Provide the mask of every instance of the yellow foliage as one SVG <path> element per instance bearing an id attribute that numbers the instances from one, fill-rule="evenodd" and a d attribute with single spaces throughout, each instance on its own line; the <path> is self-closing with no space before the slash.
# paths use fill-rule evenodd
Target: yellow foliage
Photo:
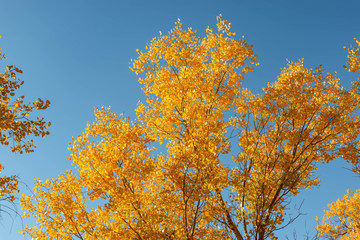
<path id="1" fill-rule="evenodd" d="M 343 239 L 345 240 L 360 239 L 360 190 L 357 190 L 355 193 L 350 191 L 342 198 L 333 203 L 329 204 L 329 210 L 326 210 L 321 223 L 316 227 L 319 232 L 319 236 L 325 236 L 331 239 Z M 348 66 L 344 66 L 350 71 L 360 73 L 360 66 L 359 53 L 360 41 L 355 39 L 357 44 L 358 45 L 348 50 Z M 353 164 L 354 168 L 352 169 L 358 174 L 360 174 L 360 169 L 358 159 L 358 143 L 357 146 L 352 146 L 347 149 L 342 151 L 342 153 L 348 155 L 350 160 Z M 359 82 L 352 82 L 354 91 L 352 93 L 358 101 Z M 355 132 L 352 137 L 354 140 L 358 135 L 358 129 L 353 129 Z"/>
<path id="2" fill-rule="evenodd" d="M 347 48 L 348 51 L 348 65 L 343 68 L 347 69 L 352 72 L 356 72 L 358 75 L 360 72 L 360 59 L 359 61 L 360 54 L 359 56 L 360 41 L 355 38 L 356 44 L 357 46 L 352 47 L 354 48 Z M 344 47 L 345 48 L 346 50 L 346 47 Z"/>
<path id="3" fill-rule="evenodd" d="M 44 118 L 37 118 L 35 121 L 29 118 L 30 114 L 35 110 L 43 110 L 49 107 L 50 103 L 48 100 L 44 101 L 40 99 L 30 104 L 24 103 L 24 96 L 22 96 L 15 98 L 16 92 L 24 82 L 18 79 L 17 75 L 22 73 L 22 70 L 14 66 L 6 66 L 5 71 L 0 74 L 0 144 L 5 145 L 10 145 L 13 152 L 24 153 L 33 152 L 36 146 L 32 139 L 27 140 L 29 135 L 40 136 L 44 137 L 50 133 L 46 130 L 50 124 L 44 121 Z M 0 200 L 14 201 L 15 197 L 14 196 L 18 191 L 18 182 L 16 176 L 14 175 L 9 177 L 0 177 Z M 5 55 L 0 52 L 0 61 L 6 59 Z M 0 173 L 4 168 L 0 163 Z"/>
<path id="4" fill-rule="evenodd" d="M 69 159 L 73 161 L 77 172 L 67 171 L 56 179 L 37 182 L 34 196 L 23 196 L 22 204 L 27 216 L 36 217 L 39 227 L 26 227 L 22 233 L 38 239 L 133 239 L 277 239 L 274 232 L 292 220 L 285 217 L 289 198 L 298 194 L 300 190 L 319 185 L 319 180 L 313 174 L 319 163 L 326 163 L 338 156 L 353 164 L 355 171 L 359 163 L 357 155 L 358 149 L 359 119 L 356 113 L 359 107 L 359 85 L 356 81 L 349 90 L 342 87 L 335 73 L 327 73 L 321 66 L 315 69 L 306 69 L 301 61 L 287 64 L 276 81 L 265 88 L 263 94 L 253 94 L 248 90 L 242 88 L 242 82 L 246 74 L 252 71 L 257 62 L 251 46 L 243 39 L 236 39 L 230 28 L 230 23 L 218 16 L 217 31 L 207 28 L 205 37 L 199 37 L 191 28 L 184 30 L 180 21 L 176 22 L 174 28 L 166 35 L 161 35 L 150 42 L 133 63 L 131 69 L 141 76 L 139 80 L 147 97 L 146 103 L 140 103 L 136 109 L 137 119 L 133 121 L 106 108 L 95 110 L 96 122 L 88 125 L 84 133 L 71 142 Z"/>
<path id="5" fill-rule="evenodd" d="M 347 240 L 360 239 L 360 189 L 355 192 L 348 191 L 344 197 L 329 205 L 329 210 L 325 211 L 321 224 L 316 227 L 319 232 L 319 235 L 328 237 L 332 239 L 342 239 Z"/>
<path id="6" fill-rule="evenodd" d="M 34 102 L 29 104 L 24 102 L 24 96 L 19 96 L 18 98 L 14 98 L 16 92 L 24 82 L 18 79 L 17 74 L 21 74 L 23 72 L 15 66 L 6 66 L 6 71 L 0 74 L 0 113 L 1 117 L 0 126 L 0 143 L 4 145 L 12 145 L 11 148 L 13 152 L 25 153 L 33 152 L 35 147 L 33 140 L 26 141 L 26 138 L 30 135 L 39 136 L 43 137 L 49 134 L 47 129 L 50 123 L 44 121 L 44 117 L 33 120 L 29 118 L 30 114 L 35 110 L 43 110 L 48 108 L 50 104 L 49 100 L 44 101 L 39 99 Z M 0 60 L 5 59 L 5 57 L 0 51 Z"/>
<path id="7" fill-rule="evenodd" d="M 0 200 L 3 201 L 8 201 L 13 202 L 15 199 L 14 195 L 17 193 L 18 193 L 18 181 L 15 175 L 12 176 L 8 177 L 5 176 L 0 178 Z M 0 163 L 0 173 L 4 168 Z"/>

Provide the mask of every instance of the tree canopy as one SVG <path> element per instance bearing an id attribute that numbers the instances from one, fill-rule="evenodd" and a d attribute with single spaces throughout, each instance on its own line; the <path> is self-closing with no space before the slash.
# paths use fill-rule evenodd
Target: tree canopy
<path id="1" fill-rule="evenodd" d="M 10 145 L 12 152 L 25 153 L 33 152 L 36 146 L 33 140 L 28 136 L 44 137 L 50 133 L 47 129 L 50 125 L 50 122 L 46 122 L 43 117 L 34 117 L 34 112 L 40 110 L 44 110 L 48 108 L 50 104 L 49 100 L 44 101 L 40 98 L 31 103 L 25 103 L 25 97 L 22 95 L 16 97 L 17 93 L 24 82 L 19 79 L 18 75 L 22 73 L 22 70 L 12 65 L 4 67 L 4 72 L 0 72 L 0 144 L 5 145 Z M 15 195 L 18 191 L 18 180 L 16 175 L 0 177 L 0 201 L 15 201 Z M 7 57 L 0 52 L 0 61 L 4 61 Z M 0 172 L 5 168 L 0 162 Z"/>
<path id="2" fill-rule="evenodd" d="M 320 185 L 314 174 L 320 163 L 325 164 L 338 157 L 352 164 L 355 172 L 359 172 L 358 143 L 360 124 L 357 112 L 360 98 L 359 81 L 354 81 L 349 89 L 342 86 L 336 73 L 329 73 L 321 66 L 314 69 L 305 68 L 303 61 L 289 62 L 274 82 L 268 84 L 261 94 L 255 94 L 241 86 L 246 74 L 252 72 L 258 61 L 251 45 L 231 31 L 231 24 L 219 16 L 216 30 L 207 27 L 205 36 L 200 38 L 192 28 L 184 29 L 180 20 L 169 33 L 155 38 L 141 52 L 130 68 L 138 75 L 147 99 L 145 103 L 139 103 L 136 109 L 137 119 L 131 120 L 123 114 L 117 115 L 109 107 L 95 110 L 96 121 L 86 127 L 85 132 L 70 143 L 70 158 L 76 170 L 68 170 L 57 178 L 37 181 L 34 196 L 23 196 L 22 205 L 26 217 L 33 216 L 38 220 L 38 226 L 28 226 L 21 232 L 35 239 L 255 239 L 277 239 L 275 231 L 286 226 L 294 220 L 286 215 L 291 198 L 304 189 Z M 350 58 L 348 68 L 352 71 L 358 71 L 358 51 L 349 49 Z"/>
<path id="3" fill-rule="evenodd" d="M 326 210 L 324 215 L 320 224 L 316 227 L 319 232 L 320 236 L 324 236 L 333 239 L 344 239 L 348 240 L 355 239 L 360 239 L 360 189 L 355 192 L 348 191 L 346 195 L 342 199 L 338 199 L 336 202 L 329 204 L 329 210 Z M 348 64 L 343 67 L 352 72 L 360 73 L 360 66 L 359 53 L 360 41 L 355 39 L 357 45 L 352 48 L 348 48 Z M 359 173 L 359 168 L 353 169 Z M 359 155 L 354 155 L 357 157 Z"/>

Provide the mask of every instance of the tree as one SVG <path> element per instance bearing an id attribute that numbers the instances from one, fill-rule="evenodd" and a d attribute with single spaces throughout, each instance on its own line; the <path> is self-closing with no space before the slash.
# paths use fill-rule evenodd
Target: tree
<path id="1" fill-rule="evenodd" d="M 37 117 L 36 120 L 31 120 L 30 115 L 34 110 L 43 110 L 48 108 L 50 104 L 49 100 L 44 101 L 39 98 L 39 99 L 32 103 L 28 104 L 24 102 L 24 96 L 22 95 L 15 99 L 16 93 L 24 82 L 18 78 L 18 74 L 22 74 L 22 70 L 14 66 L 6 66 L 3 73 L 0 72 L 0 143 L 3 145 L 11 145 L 12 152 L 25 153 L 33 152 L 36 146 L 33 140 L 27 138 L 31 135 L 44 137 L 50 133 L 46 130 L 50 126 L 50 122 L 46 122 L 43 117 L 41 118 Z M 18 181 L 16 176 L 13 175 L 9 177 L 6 176 L 0 177 L 0 201 L 9 201 L 11 202 L 15 200 L 15 195 L 18 191 Z M 0 61 L 5 60 L 6 59 L 5 55 L 0 52 Z M 0 162 L 0 173 L 4 168 Z"/>
<path id="2" fill-rule="evenodd" d="M 344 239 L 348 240 L 355 239 L 360 239 L 360 190 L 357 190 L 355 193 L 350 191 L 342 198 L 333 203 L 329 204 L 329 210 L 326 210 L 321 223 L 317 227 L 320 236 L 324 236 L 333 239 Z M 359 53 L 360 41 L 355 39 L 357 44 L 357 45 L 352 48 L 348 48 L 348 65 L 343 67 L 347 69 L 352 72 L 360 73 L 360 66 Z M 359 168 L 354 169 L 359 175 L 360 171 Z"/>
<path id="3" fill-rule="evenodd" d="M 146 103 L 140 103 L 136 109 L 137 119 L 132 121 L 123 115 L 117 115 L 107 107 L 95 110 L 96 122 L 88 125 L 83 134 L 70 143 L 70 157 L 76 169 L 67 171 L 56 179 L 37 180 L 34 196 L 23 196 L 22 203 L 26 218 L 31 215 L 37 219 L 38 227 L 26 227 L 22 232 L 36 239 L 253 239 L 276 239 L 275 230 L 285 227 L 295 219 L 285 216 L 291 197 L 296 195 L 303 189 L 318 186 L 320 181 L 313 175 L 319 163 L 327 163 L 337 157 L 341 157 L 354 165 L 354 170 L 358 166 L 357 143 L 360 122 L 356 112 L 359 107 L 359 85 L 356 81 L 349 90 L 342 87 L 335 73 L 328 73 L 320 66 L 314 70 L 305 68 L 302 60 L 294 63 L 290 62 L 273 84 L 269 84 L 262 94 L 253 94 L 241 85 L 246 74 L 252 71 L 257 62 L 251 46 L 243 38 L 237 39 L 230 28 L 230 24 L 219 16 L 216 33 L 207 27 L 205 37 L 198 37 L 195 30 L 182 28 L 180 20 L 169 33 L 153 39 L 138 56 L 130 69 L 142 76 L 139 80 L 147 97 Z M 159 145 L 166 150 L 165 154 L 159 151 Z"/>
<path id="4" fill-rule="evenodd" d="M 360 202 L 360 192 L 359 190 L 354 193 L 350 191 L 342 198 L 333 203 L 329 204 L 329 210 L 326 211 L 322 219 L 322 222 L 317 227 L 320 236 L 326 237 L 330 239 L 347 239 L 345 240 L 360 239 L 360 208 L 359 210 Z"/>

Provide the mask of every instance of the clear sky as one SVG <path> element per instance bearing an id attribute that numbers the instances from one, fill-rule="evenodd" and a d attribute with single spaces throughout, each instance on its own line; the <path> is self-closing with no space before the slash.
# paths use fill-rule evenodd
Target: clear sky
<path id="1" fill-rule="evenodd" d="M 32 189 L 35 176 L 43 179 L 55 177 L 72 166 L 66 158 L 68 143 L 71 137 L 81 134 L 87 123 L 94 121 L 93 111 L 96 107 L 111 106 L 113 111 L 119 113 L 123 112 L 134 119 L 134 109 L 139 101 L 144 100 L 136 75 L 128 68 L 130 60 L 136 58 L 136 49 L 143 49 L 152 38 L 170 30 L 179 17 L 186 27 L 191 27 L 204 36 L 206 26 L 215 26 L 217 14 L 222 13 L 224 19 L 229 20 L 238 37 L 244 36 L 259 56 L 260 65 L 245 80 L 244 85 L 256 92 L 267 86 L 267 82 L 273 82 L 286 64 L 286 59 L 293 61 L 304 58 L 305 67 L 315 67 L 321 64 L 329 71 L 336 71 L 346 86 L 358 76 L 346 72 L 342 67 L 346 61 L 346 52 L 342 47 L 354 44 L 353 38 L 359 36 L 360 28 L 360 0 L 329 0 L 273 1 L 226 0 L 218 1 L 206 0 L 161 1 L 113 0 L 96 1 L 90 0 L 32 0 L 0 0 L 0 46 L 8 58 L 6 64 L 15 65 L 25 71 L 20 78 L 26 82 L 21 89 L 27 100 L 34 100 L 39 97 L 51 100 L 51 106 L 44 114 L 47 120 L 52 121 L 51 134 L 43 140 L 36 139 L 38 147 L 34 153 L 26 155 L 13 154 L 8 148 L 0 147 L 0 161 L 6 168 L 5 174 L 17 174 L 23 182 L 22 187 L 23 193 L 31 194 L 24 184 Z M 311 233 L 315 223 L 315 215 L 321 216 L 327 204 L 343 196 L 348 188 L 354 190 L 360 187 L 360 179 L 346 169 L 351 167 L 339 159 L 326 166 L 320 166 L 317 174 L 322 181 L 320 188 L 303 191 L 293 202 L 298 203 L 304 199 L 302 210 L 305 215 L 300 217 L 294 224 L 279 232 L 280 239 L 296 230 L 300 240 L 306 229 Z M 17 233 L 22 226 L 20 218 L 12 219 L 2 212 L 0 226 L 0 240 L 30 239 Z M 32 225 L 34 221 L 27 220 L 22 223 Z"/>

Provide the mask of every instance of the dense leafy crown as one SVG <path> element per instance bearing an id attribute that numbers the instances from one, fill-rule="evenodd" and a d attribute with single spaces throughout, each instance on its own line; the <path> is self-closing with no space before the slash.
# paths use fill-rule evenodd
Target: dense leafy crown
<path id="1" fill-rule="evenodd" d="M 95 110 L 96 122 L 89 124 L 83 134 L 72 141 L 70 158 L 76 167 L 76 171 L 69 170 L 55 179 L 37 182 L 34 196 L 24 196 L 22 204 L 27 216 L 31 215 L 37 218 L 38 226 L 28 227 L 22 232 L 36 239 L 253 239 L 276 239 L 274 232 L 293 220 L 285 216 L 290 197 L 297 195 L 301 189 L 319 186 L 319 180 L 313 175 L 319 163 L 326 163 L 339 156 L 354 165 L 354 171 L 358 170 L 358 151 L 359 117 L 355 114 L 359 106 L 359 82 L 354 82 L 349 90 L 342 87 L 335 73 L 327 73 L 321 66 L 315 69 L 306 69 L 301 61 L 288 64 L 275 82 L 267 86 L 262 94 L 253 94 L 241 85 L 245 75 L 253 70 L 257 60 L 252 48 L 243 38 L 237 39 L 230 28 L 230 24 L 218 16 L 217 31 L 207 28 L 205 37 L 200 37 L 190 28 L 184 30 L 179 20 L 169 33 L 153 39 L 139 55 L 131 67 L 133 71 L 141 76 L 139 80 L 147 97 L 146 103 L 140 103 L 136 109 L 137 119 L 133 121 L 106 108 Z M 160 149 L 167 149 L 162 152 L 154 148 L 161 144 Z"/>

